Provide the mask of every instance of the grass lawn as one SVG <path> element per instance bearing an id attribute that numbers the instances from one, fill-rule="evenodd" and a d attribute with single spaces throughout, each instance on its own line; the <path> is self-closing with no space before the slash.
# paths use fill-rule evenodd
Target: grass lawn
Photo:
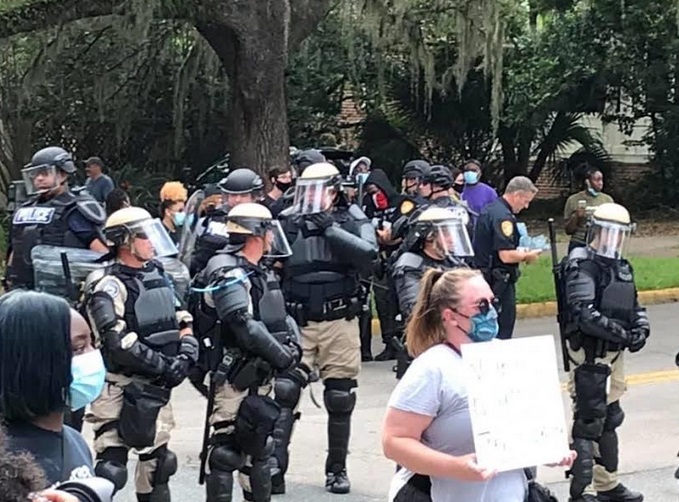
<path id="1" fill-rule="evenodd" d="M 639 291 L 679 287 L 679 258 L 632 257 L 630 260 L 634 269 L 636 286 Z M 521 266 L 522 274 L 517 284 L 517 303 L 529 303 L 555 300 L 554 286 L 551 265 L 551 259 L 547 256 L 542 256 L 536 264 Z"/>

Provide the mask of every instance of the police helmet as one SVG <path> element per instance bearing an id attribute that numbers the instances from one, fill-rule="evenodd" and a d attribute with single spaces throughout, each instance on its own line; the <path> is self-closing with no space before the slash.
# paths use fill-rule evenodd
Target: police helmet
<path id="1" fill-rule="evenodd" d="M 403 169 L 402 173 L 402 177 L 410 179 L 416 178 L 420 178 L 428 171 L 430 167 L 429 163 L 423 160 L 412 160 L 406 163 Z"/>
<path id="2" fill-rule="evenodd" d="M 309 149 L 307 150 L 299 151 L 295 157 L 294 163 L 297 168 L 299 175 L 308 167 L 314 164 L 327 162 L 326 157 L 322 154 L 320 150 L 314 149 Z"/>
<path id="3" fill-rule="evenodd" d="M 266 254 L 267 257 L 287 257 L 292 254 L 289 244 L 281 227 L 279 222 L 273 218 L 272 214 L 269 209 L 262 205 L 257 203 L 243 203 L 231 209 L 228 213 L 227 218 L 226 229 L 229 235 L 268 237 L 269 244 L 270 248 Z"/>
<path id="4" fill-rule="evenodd" d="M 431 207 L 424 210 L 417 218 L 415 222 L 416 226 L 416 231 L 422 239 L 433 239 L 436 245 L 441 251 L 443 255 L 460 257 L 465 256 L 473 256 L 474 253 L 465 222 L 457 213 L 448 208 L 440 207 Z"/>
<path id="5" fill-rule="evenodd" d="M 228 194 L 247 194 L 260 191 L 265 187 L 262 178 L 255 172 L 248 168 L 240 168 L 233 171 L 220 182 L 219 185 L 223 193 Z"/>
<path id="6" fill-rule="evenodd" d="M 152 257 L 156 258 L 173 255 L 177 253 L 176 247 L 160 220 L 153 218 L 148 211 L 140 207 L 130 206 L 114 212 L 108 218 L 105 223 L 104 232 L 108 245 L 115 248 L 125 245 L 134 248 L 134 241 L 138 239 L 150 241 L 154 252 Z"/>
<path id="7" fill-rule="evenodd" d="M 455 183 L 451 172 L 448 167 L 441 165 L 433 165 L 424 175 L 423 182 L 427 183 L 446 189 L 450 188 Z"/>
<path id="8" fill-rule="evenodd" d="M 24 168 L 55 167 L 69 174 L 72 174 L 76 172 L 76 167 L 71 154 L 61 147 L 47 147 L 36 152 L 33 156 L 30 164 L 29 164 Z"/>
<path id="9" fill-rule="evenodd" d="M 334 202 L 334 195 L 340 192 L 342 185 L 342 177 L 337 167 L 327 162 L 323 162 L 310 165 L 304 170 L 297 181 L 295 189 L 295 199 L 293 204 L 297 209 L 295 211 L 301 214 L 312 214 L 326 211 Z"/>
<path id="10" fill-rule="evenodd" d="M 614 203 L 605 203 L 596 207 L 591 216 L 587 236 L 587 246 L 598 255 L 607 258 L 620 259 L 623 255 L 623 251 L 630 234 L 634 232 L 635 226 L 631 221 L 630 215 L 628 211 L 624 206 Z"/>

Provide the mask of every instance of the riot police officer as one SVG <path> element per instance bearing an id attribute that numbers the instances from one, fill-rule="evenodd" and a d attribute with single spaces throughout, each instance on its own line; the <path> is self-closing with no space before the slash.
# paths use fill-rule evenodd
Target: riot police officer
<path id="1" fill-rule="evenodd" d="M 476 268 L 480 269 L 499 303 L 498 321 L 499 327 L 498 339 L 511 339 L 516 318 L 516 292 L 515 285 L 520 275 L 519 263 L 534 263 L 538 258 L 539 250 L 530 251 L 518 249 L 520 237 L 515 214 L 528 207 L 538 190 L 528 177 L 518 176 L 509 181 L 503 195 L 485 207 L 477 221 L 473 241 Z"/>
<path id="2" fill-rule="evenodd" d="M 570 501 L 575 502 L 641 502 L 644 496 L 630 490 L 618 481 L 618 438 L 616 430 L 622 423 L 625 415 L 620 405 L 620 399 L 625 389 L 623 362 L 624 349 L 635 353 L 643 348 L 650 333 L 650 326 L 645 309 L 639 305 L 631 266 L 623 256 L 623 247 L 632 230 L 629 213 L 622 205 L 607 203 L 597 207 L 593 214 L 587 236 L 587 247 L 572 250 L 565 264 L 565 295 L 570 315 L 568 331 L 569 355 L 576 368 L 570 374 L 569 388 L 574 404 L 574 419 L 572 431 L 573 448 L 578 455 L 571 469 Z"/>
<path id="3" fill-rule="evenodd" d="M 284 263 L 282 286 L 289 310 L 302 329 L 303 366 L 311 369 L 318 367 L 324 386 L 324 401 L 328 414 L 328 454 L 325 466 L 327 490 L 333 493 L 347 493 L 351 490 L 346 468 L 352 414 L 357 397 L 352 391 L 356 387 L 361 361 L 359 327 L 356 318 L 361 312 L 363 301 L 363 290 L 359 281 L 359 272 L 371 264 L 378 254 L 374 228 L 359 207 L 347 204 L 341 192 L 341 177 L 337 168 L 327 163 L 319 163 L 306 168 L 297 181 L 295 203 L 283 221 L 293 254 Z"/>
<path id="4" fill-rule="evenodd" d="M 201 308 L 221 322 L 214 333 L 214 346 L 221 361 L 212 369 L 208 409 L 209 423 L 213 430 L 209 450 L 202 454 L 210 469 L 206 477 L 207 502 L 227 502 L 232 500 L 233 472 L 238 470 L 245 499 L 260 502 L 270 501 L 272 486 L 269 459 L 273 451 L 273 431 L 282 409 L 270 396 L 274 373 L 293 374 L 301 355 L 298 326 L 286 313 L 284 300 L 275 277 L 259 264 L 264 257 L 279 258 L 289 256 L 290 250 L 281 228 L 265 206 L 253 203 L 243 203 L 230 210 L 226 224 L 231 240 L 228 247 L 214 256 L 202 272 L 207 284 Z M 277 382 L 276 392 L 281 391 Z"/>
<path id="5" fill-rule="evenodd" d="M 402 192 L 416 201 L 421 204 L 425 203 L 425 199 L 419 195 L 419 188 L 425 174 L 431 167 L 429 163 L 423 160 L 418 159 L 407 162 L 404 167 L 402 173 Z"/>
<path id="6" fill-rule="evenodd" d="M 194 275 L 203 270 L 210 258 L 228 243 L 228 235 L 225 230 L 225 219 L 229 210 L 239 204 L 255 202 L 261 198 L 264 185 L 262 178 L 255 172 L 248 168 L 240 168 L 229 173 L 219 184 L 222 194 L 223 206 L 214 211 L 200 223 L 202 228 L 198 230 L 199 234 L 196 239 L 195 248 L 191 257 L 190 272 Z"/>
<path id="7" fill-rule="evenodd" d="M 102 271 L 95 271 L 87 280 L 86 309 L 108 370 L 105 389 L 92 406 L 85 419 L 93 425 L 96 457 L 95 473 L 112 481 L 118 491 L 126 484 L 128 452 L 132 448 L 139 456 L 135 479 L 138 502 L 170 502 L 169 479 L 177 470 L 177 457 L 167 447 L 174 421 L 170 404 L 171 390 L 183 381 L 198 355 L 198 344 L 192 333 L 192 318 L 187 312 L 179 309 L 169 277 L 154 259 L 175 254 L 176 248 L 160 221 L 154 219 L 143 208 L 129 207 L 113 213 L 106 222 L 105 233 L 107 241 L 115 252 L 116 262 Z"/>
<path id="8" fill-rule="evenodd" d="M 326 158 L 320 150 L 314 149 L 306 149 L 308 150 L 298 151 L 293 157 L 291 166 L 295 175 L 292 181 L 294 186 L 297 177 L 299 177 L 307 167 L 316 163 L 326 162 Z M 270 209 L 274 217 L 278 217 L 281 212 L 291 207 L 294 201 L 294 196 L 295 192 L 294 188 L 290 188 L 271 205 Z"/>
<path id="9" fill-rule="evenodd" d="M 8 260 L 8 276 L 10 288 L 24 288 L 33 289 L 34 281 L 31 254 L 32 249 L 39 244 L 87 249 L 103 252 L 108 251 L 101 238 L 101 228 L 106 217 L 104 209 L 97 201 L 86 194 L 75 195 L 68 188 L 68 176 L 77 171 L 71 155 L 60 147 L 48 147 L 37 152 L 30 163 L 21 170 L 27 193 L 30 197 L 14 212 L 10 234 L 10 252 Z"/>

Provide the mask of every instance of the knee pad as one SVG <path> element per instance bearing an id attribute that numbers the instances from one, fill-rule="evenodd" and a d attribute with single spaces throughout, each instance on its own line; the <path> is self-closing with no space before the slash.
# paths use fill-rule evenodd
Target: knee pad
<path id="1" fill-rule="evenodd" d="M 616 401 L 607 406 L 607 412 L 604 427 L 604 431 L 613 431 L 617 428 L 623 423 L 625 416 L 624 412 L 620 406 L 619 401 Z"/>
<path id="2" fill-rule="evenodd" d="M 576 413 L 576 417 L 573 424 L 572 435 L 574 439 L 599 440 L 604 429 L 604 419 L 592 419 L 588 420 L 578 417 Z"/>
<path id="3" fill-rule="evenodd" d="M 166 484 L 169 482 L 169 478 L 177 472 L 178 466 L 178 461 L 176 455 L 168 449 L 166 445 L 163 445 L 149 454 L 139 455 L 140 462 L 157 459 L 156 466 L 153 477 L 153 486 Z"/>
<path id="4" fill-rule="evenodd" d="M 301 386 L 296 382 L 287 378 L 277 378 L 274 383 L 274 392 L 275 400 L 281 407 L 285 408 L 294 409 L 297 405 L 301 396 Z"/>
<path id="5" fill-rule="evenodd" d="M 116 492 L 122 489 L 126 484 L 128 477 L 127 468 L 128 452 L 126 448 L 122 447 L 108 448 L 98 455 L 95 470 L 95 475 L 107 479 L 113 483 Z"/>
<path id="6" fill-rule="evenodd" d="M 599 458 L 597 459 L 597 463 L 605 468 L 607 471 L 612 473 L 617 472 L 618 468 L 619 448 L 618 437 L 616 432 L 612 430 L 608 431 L 605 430 L 599 440 Z"/>
<path id="7" fill-rule="evenodd" d="M 209 453 L 208 462 L 211 470 L 226 472 L 232 472 L 240 469 L 245 465 L 246 457 L 244 453 L 238 450 L 233 445 L 221 444 L 213 447 Z"/>
<path id="8" fill-rule="evenodd" d="M 325 383 L 324 400 L 326 408 L 329 413 L 340 414 L 351 414 L 356 404 L 356 396 L 351 390 L 357 386 L 357 382 L 352 379 L 326 379 Z"/>

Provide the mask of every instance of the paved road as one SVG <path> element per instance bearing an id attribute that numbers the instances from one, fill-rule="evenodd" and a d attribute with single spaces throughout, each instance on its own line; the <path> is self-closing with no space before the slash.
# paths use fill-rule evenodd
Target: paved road
<path id="1" fill-rule="evenodd" d="M 679 305 L 654 305 L 649 308 L 653 332 L 646 349 L 640 353 L 629 356 L 626 361 L 629 390 L 622 403 L 628 417 L 621 429 L 621 469 L 626 483 L 645 492 L 647 502 L 679 501 L 679 487 L 672 478 L 679 461 L 676 457 L 679 447 L 679 372 L 674 365 L 674 356 L 679 348 Z M 314 407 L 306 393 L 302 408 L 303 415 L 293 442 L 288 495 L 275 498 L 280 501 L 312 501 L 348 500 L 359 502 L 384 501 L 394 466 L 382 456 L 380 442 L 380 425 L 388 398 L 395 382 L 389 363 L 368 363 L 362 370 L 348 467 L 353 486 L 352 494 L 345 497 L 327 495 L 322 488 L 326 444 L 325 435 L 326 413 Z M 189 385 L 178 388 L 173 400 L 177 425 L 171 447 L 179 456 L 182 468 L 172 482 L 174 501 L 204 501 L 203 491 L 197 484 L 197 457 L 201 436 L 205 402 Z M 556 326 L 552 318 L 521 321 L 517 328 L 518 337 L 555 333 Z M 540 468 L 539 478 L 553 489 L 561 500 L 567 500 L 567 487 L 563 480 L 563 473 L 560 469 Z M 130 486 L 116 500 L 134 502 L 135 498 Z M 321 395 L 322 387 L 315 385 L 316 395 Z M 379 341 L 375 339 L 375 351 L 379 350 Z M 234 500 L 242 500 L 239 493 Z"/>

